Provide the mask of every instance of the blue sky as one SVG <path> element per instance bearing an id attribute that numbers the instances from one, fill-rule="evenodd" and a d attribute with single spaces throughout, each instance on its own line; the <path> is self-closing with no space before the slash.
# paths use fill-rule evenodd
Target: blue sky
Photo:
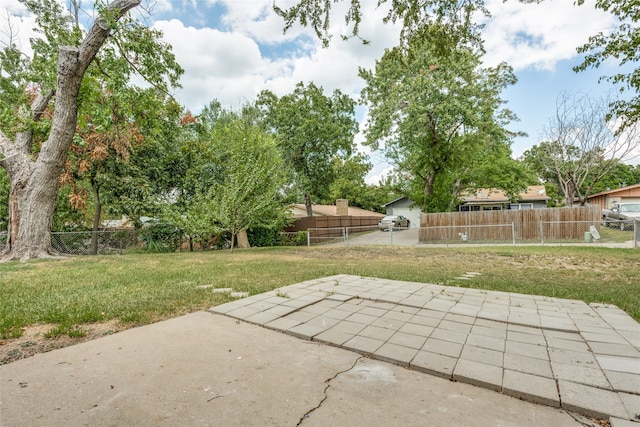
<path id="1" fill-rule="evenodd" d="M 339 35 L 350 32 L 344 25 L 344 7 L 339 4 L 334 7 L 332 31 L 336 36 L 330 46 L 324 50 L 309 29 L 295 27 L 284 35 L 282 20 L 272 12 L 272 0 L 155 0 L 151 15 L 143 15 L 147 23 L 163 31 L 166 41 L 172 45 L 178 60 L 185 70 L 181 89 L 175 92 L 176 99 L 195 113 L 215 98 L 231 109 L 252 101 L 261 90 L 268 89 L 280 95 L 291 92 L 298 81 L 313 81 L 328 93 L 337 88 L 357 99 L 363 83 L 357 76 L 358 67 L 372 68 L 385 49 L 397 45 L 399 28 L 382 24 L 385 8 L 375 9 L 376 0 L 363 0 L 365 19 L 361 26 L 361 35 L 372 42 L 365 47 L 359 40 L 341 41 Z M 483 35 L 487 52 L 485 59 L 488 66 L 504 61 L 513 66 L 519 81 L 504 92 L 503 97 L 521 120 L 511 125 L 512 130 L 525 131 L 529 136 L 515 139 L 512 147 L 515 158 L 538 142 L 543 126 L 554 112 L 556 99 L 563 91 L 605 95 L 613 89 L 605 83 L 598 83 L 598 77 L 616 73 L 616 64 L 606 64 L 598 69 L 576 74 L 571 68 L 581 62 L 575 51 L 590 35 L 613 28 L 615 21 L 611 16 L 593 7 L 594 0 L 587 0 L 584 6 L 577 7 L 569 0 L 545 0 L 538 4 L 522 4 L 517 1 L 487 0 L 486 4 L 493 17 L 486 21 Z M 16 0 L 0 0 L 0 12 L 4 16 L 7 10 L 14 15 L 12 22 L 18 29 L 25 49 L 33 22 L 22 10 Z M 389 167 L 381 153 L 369 153 L 375 168 L 367 179 L 374 184 Z M 366 121 L 366 108 L 358 108 L 358 119 Z M 278 5 L 292 4 L 296 0 L 277 0 Z"/>

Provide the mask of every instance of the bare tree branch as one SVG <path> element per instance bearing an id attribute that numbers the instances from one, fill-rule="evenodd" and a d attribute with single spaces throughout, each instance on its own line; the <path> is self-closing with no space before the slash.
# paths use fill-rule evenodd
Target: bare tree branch
<path id="1" fill-rule="evenodd" d="M 616 132 L 615 124 L 608 120 L 610 100 L 602 98 L 594 99 L 585 94 L 571 95 L 564 93 L 558 98 L 555 115 L 545 128 L 545 141 L 540 145 L 544 148 L 550 169 L 554 171 L 560 190 L 564 193 L 566 204 L 571 206 L 576 198 L 581 205 L 585 204 L 593 186 L 597 183 L 622 160 L 629 160 L 640 147 L 640 138 L 638 138 L 638 126 L 634 126 L 623 132 Z"/>

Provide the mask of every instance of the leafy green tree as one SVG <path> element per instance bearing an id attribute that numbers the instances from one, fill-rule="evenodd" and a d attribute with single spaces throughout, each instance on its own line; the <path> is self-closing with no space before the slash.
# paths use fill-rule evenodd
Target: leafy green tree
<path id="1" fill-rule="evenodd" d="M 0 93 L 0 164 L 7 172 L 10 184 L 9 207 L 9 240 L 3 259 L 23 259 L 51 256 L 54 252 L 51 247 L 49 231 L 60 184 L 59 178 L 65 166 L 78 121 L 78 111 L 84 109 L 91 100 L 83 98 L 83 79 L 90 67 L 116 72 L 112 74 L 103 73 L 105 91 L 116 90 L 123 83 L 127 84 L 134 73 L 142 75 L 157 90 L 167 94 L 169 85 L 176 86 L 182 70 L 175 62 L 170 47 L 160 41 L 160 33 L 147 27 L 127 16 L 128 12 L 139 4 L 141 0 L 117 0 L 106 5 L 98 5 L 98 16 L 85 35 L 58 2 L 51 0 L 25 1 L 24 4 L 35 17 L 41 37 L 32 39 L 33 57 L 25 60 L 12 42 L 4 48 L 0 60 L 1 87 L 10 89 Z M 37 159 L 31 156 L 37 152 Z"/>
<path id="2" fill-rule="evenodd" d="M 371 168 L 371 165 L 363 154 L 357 152 L 357 154 L 344 158 L 337 156 L 332 160 L 332 167 L 335 178 L 328 189 L 326 198 L 319 201 L 323 204 L 334 204 L 336 199 L 348 199 L 351 206 L 360 206 L 360 200 L 362 192 L 366 187 L 365 178 Z"/>
<path id="3" fill-rule="evenodd" d="M 640 12 L 636 1 L 620 0 L 596 0 L 595 7 L 612 14 L 617 18 L 617 27 L 612 31 L 604 30 L 589 38 L 588 42 L 578 48 L 578 52 L 586 55 L 583 63 L 573 68 L 576 72 L 593 68 L 597 68 L 606 61 L 615 60 L 621 67 L 622 72 L 603 78 L 619 86 L 620 92 L 631 92 L 632 97 L 613 102 L 610 117 L 616 116 L 621 119 L 619 131 L 638 122 L 640 118 L 640 68 L 636 67 L 640 60 Z M 402 23 L 402 42 L 407 42 L 415 31 L 426 25 L 445 23 L 453 27 L 461 27 L 481 44 L 478 34 L 478 28 L 468 18 L 474 14 L 480 13 L 489 16 L 484 0 L 469 0 L 465 1 L 449 0 L 379 0 L 375 6 L 388 9 L 383 22 Z M 331 39 L 330 20 L 332 9 L 336 3 L 347 3 L 346 0 L 336 0 L 332 2 L 323 0 L 300 0 L 288 8 L 274 7 L 275 11 L 285 20 L 285 32 L 297 23 L 313 28 L 320 39 L 327 45 Z M 369 4 L 360 0 L 350 0 L 345 17 L 346 24 L 351 26 L 351 37 L 359 37 L 359 27 L 365 12 L 361 6 Z M 585 5 L 585 0 L 578 0 L 578 5 Z M 531 3 L 531 0 L 516 0 L 525 3 Z"/>
<path id="4" fill-rule="evenodd" d="M 283 163 L 280 157 L 274 140 L 258 127 L 243 120 L 239 119 L 233 123 L 227 125 L 222 129 L 219 148 L 223 151 L 224 164 L 226 172 L 224 181 L 211 187 L 209 192 L 211 215 L 220 228 L 231 233 L 231 252 L 234 247 L 234 240 L 240 231 L 255 227 L 278 227 L 284 224 L 286 216 L 280 200 L 280 192 L 284 184 Z"/>
<path id="5" fill-rule="evenodd" d="M 302 83 L 298 83 L 293 93 L 279 98 L 270 91 L 261 92 L 255 105 L 262 113 L 264 123 L 277 139 L 280 152 L 285 164 L 290 166 L 294 174 L 294 185 L 303 192 L 308 216 L 312 216 L 312 201 L 326 199 L 328 190 L 336 178 L 332 162 L 335 156 L 347 157 L 352 153 L 353 139 L 358 129 L 358 123 L 355 118 L 355 101 L 338 90 L 334 91 L 331 97 L 324 95 L 322 88 L 310 83 L 306 86 Z"/>
<path id="6" fill-rule="evenodd" d="M 456 193 L 475 185 L 482 186 L 487 178 L 487 166 L 508 166 L 509 172 L 517 167 L 507 160 L 510 154 L 509 143 L 513 134 L 505 128 L 514 117 L 509 111 L 501 109 L 502 101 L 499 96 L 504 87 L 516 81 L 510 67 L 502 64 L 495 68 L 481 68 L 481 51 L 466 41 L 465 30 L 443 25 L 435 24 L 426 27 L 412 36 L 407 45 L 389 49 L 377 63 L 374 71 L 361 70 L 360 75 L 367 82 L 362 96 L 370 105 L 370 120 L 366 130 L 367 144 L 375 149 L 382 148 L 399 169 L 409 174 L 412 185 L 411 197 L 425 212 L 450 210 L 453 205 Z M 514 174 L 506 172 L 492 176 L 511 179 Z M 524 187 L 524 179 L 517 179 L 515 185 Z"/>
<path id="7" fill-rule="evenodd" d="M 588 42 L 578 48 L 578 52 L 587 54 L 581 65 L 574 67 L 574 71 L 582 71 L 592 68 L 596 68 L 606 61 L 616 60 L 623 70 L 629 66 L 633 69 L 629 72 L 622 72 L 603 78 L 618 85 L 620 92 L 632 91 L 633 96 L 628 99 L 617 100 L 611 104 L 612 110 L 609 119 L 613 116 L 622 119 L 619 132 L 640 121 L 640 69 L 637 65 L 640 61 L 640 9 L 636 1 L 620 0 L 596 0 L 596 8 L 609 12 L 618 18 L 618 26 L 614 31 L 607 35 L 601 32 L 589 38 Z M 584 4 L 584 0 L 578 0 L 578 4 Z"/>
<path id="8" fill-rule="evenodd" d="M 640 184 L 640 167 L 622 163 L 617 161 L 615 165 L 611 169 L 611 170 L 606 173 L 599 182 L 594 183 L 588 182 L 587 185 L 590 185 L 592 193 L 596 193 L 637 184 Z"/>
<path id="9" fill-rule="evenodd" d="M 190 141 L 192 150 L 185 152 L 189 158 L 184 175 L 185 179 L 175 193 L 176 198 L 165 205 L 162 220 L 176 225 L 201 246 L 213 238 L 229 232 L 233 251 L 238 233 L 253 228 L 280 228 L 287 220 L 281 194 L 285 181 L 286 171 L 274 138 L 253 120 L 254 110 L 247 108 L 241 113 L 223 109 L 218 102 L 214 101 L 188 125 L 193 131 L 185 141 Z"/>

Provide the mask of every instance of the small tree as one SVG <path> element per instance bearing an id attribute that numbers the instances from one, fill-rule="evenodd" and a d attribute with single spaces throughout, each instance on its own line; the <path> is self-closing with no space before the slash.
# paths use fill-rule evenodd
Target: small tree
<path id="1" fill-rule="evenodd" d="M 274 139 L 260 127 L 252 122 L 255 110 L 247 106 L 242 113 L 225 110 L 215 101 L 188 125 L 195 131 L 190 137 L 193 145 L 186 153 L 190 159 L 184 173 L 185 181 L 176 198 L 166 205 L 162 216 L 164 221 L 177 225 L 193 240 L 199 240 L 202 245 L 211 237 L 230 233 L 232 251 L 239 233 L 254 227 L 279 228 L 287 221 L 280 193 L 284 184 L 285 168 Z M 197 146 L 197 152 L 191 151 Z"/>
<path id="2" fill-rule="evenodd" d="M 285 222 L 285 214 L 280 199 L 280 192 L 284 183 L 283 163 L 279 156 L 274 140 L 258 127 L 242 119 L 238 119 L 226 125 L 220 135 L 219 147 L 225 162 L 226 176 L 223 182 L 215 185 L 209 190 L 211 214 L 219 228 L 231 233 L 231 251 L 233 252 L 235 238 L 240 231 L 259 226 L 269 227 L 280 226 Z"/>

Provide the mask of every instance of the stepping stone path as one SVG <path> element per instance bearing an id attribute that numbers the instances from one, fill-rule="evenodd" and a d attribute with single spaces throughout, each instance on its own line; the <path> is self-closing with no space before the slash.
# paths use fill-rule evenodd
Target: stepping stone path
<path id="1" fill-rule="evenodd" d="M 249 292 L 235 292 L 234 293 L 233 288 L 213 288 L 213 287 L 213 285 L 202 285 L 195 287 L 198 289 L 205 289 L 212 288 L 214 293 L 226 293 L 230 294 L 230 297 L 233 298 L 237 299 L 241 298 L 245 298 L 249 296 Z"/>

